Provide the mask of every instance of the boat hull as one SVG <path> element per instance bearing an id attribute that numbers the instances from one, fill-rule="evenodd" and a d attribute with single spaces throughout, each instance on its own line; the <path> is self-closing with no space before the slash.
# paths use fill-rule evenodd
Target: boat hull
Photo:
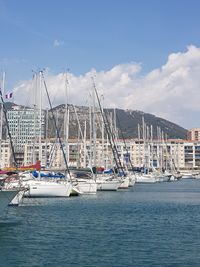
<path id="1" fill-rule="evenodd" d="M 140 175 L 136 176 L 136 183 L 153 183 L 157 182 L 157 180 L 154 176 L 148 175 Z"/>
<path id="2" fill-rule="evenodd" d="M 32 180 L 34 181 L 27 181 L 26 184 L 28 187 L 28 189 L 24 194 L 25 197 L 69 197 L 72 189 L 72 187 L 71 183 L 67 182 L 60 182 L 46 181 L 40 180 L 42 181 L 36 181 Z"/>
<path id="3" fill-rule="evenodd" d="M 129 177 L 126 177 L 122 182 L 119 187 L 119 189 L 128 189 L 130 182 Z"/>
<path id="4" fill-rule="evenodd" d="M 135 184 L 135 176 L 130 176 L 129 179 L 129 187 L 133 187 Z"/>
<path id="5" fill-rule="evenodd" d="M 78 180 L 76 187 L 78 188 L 78 190 L 84 194 L 96 194 L 97 190 L 97 185 L 95 181 L 93 180 L 87 180 L 89 181 L 83 180 L 84 181 Z"/>
<path id="6" fill-rule="evenodd" d="M 121 183 L 120 181 L 102 181 L 98 180 L 96 181 L 97 185 L 97 190 L 100 191 L 117 191 Z"/>

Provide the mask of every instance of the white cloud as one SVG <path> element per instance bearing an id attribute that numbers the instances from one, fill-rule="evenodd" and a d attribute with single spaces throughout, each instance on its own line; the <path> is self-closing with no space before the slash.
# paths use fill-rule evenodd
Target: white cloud
<path id="1" fill-rule="evenodd" d="M 91 76 L 95 75 L 96 86 L 100 94 L 104 94 L 104 106 L 109 107 L 116 107 L 126 109 L 140 110 L 154 114 L 170 120 L 186 127 L 192 127 L 194 123 L 193 119 L 200 110 L 200 49 L 192 45 L 188 47 L 186 52 L 182 52 L 170 54 L 166 63 L 158 69 L 153 70 L 144 76 L 141 73 L 141 65 L 137 63 L 120 64 L 107 71 L 96 72 L 94 69 L 83 75 L 77 76 L 71 73 L 68 74 L 69 86 L 69 102 L 74 104 L 85 105 L 89 102 L 89 92 L 92 88 Z M 55 76 L 48 74 L 46 77 L 46 82 L 54 105 L 60 104 L 65 102 L 66 89 L 65 88 L 65 75 L 61 73 Z M 16 94 L 16 102 L 23 102 L 24 100 L 22 96 L 24 91 L 29 87 L 31 82 L 28 81 L 15 88 Z M 189 121 L 185 121 L 186 116 Z M 200 119 L 199 124 L 200 127 Z"/>
<path id="2" fill-rule="evenodd" d="M 54 48 L 55 47 L 58 47 L 64 45 L 64 42 L 62 41 L 58 41 L 60 40 L 55 39 L 53 43 Z"/>

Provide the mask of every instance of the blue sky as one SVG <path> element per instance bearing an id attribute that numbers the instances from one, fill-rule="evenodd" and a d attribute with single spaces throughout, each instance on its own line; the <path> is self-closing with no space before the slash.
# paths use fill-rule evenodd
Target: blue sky
<path id="1" fill-rule="evenodd" d="M 141 64 L 140 76 L 145 75 L 155 69 L 160 68 L 166 63 L 171 53 L 187 52 L 187 46 L 192 45 L 199 47 L 200 41 L 200 17 L 199 13 L 200 7 L 200 1 L 196 0 L 111 0 L 72 0 L 50 0 L 36 1 L 22 0 L 0 0 L 0 19 L 1 31 L 0 54 L 0 71 L 6 70 L 7 76 L 7 86 L 9 90 L 22 80 L 27 80 L 31 78 L 33 70 L 48 68 L 51 73 L 55 75 L 68 69 L 75 75 L 83 75 L 94 68 L 98 71 L 107 71 L 120 64 L 133 63 Z"/>
<path id="2" fill-rule="evenodd" d="M 81 74 L 93 68 L 100 70 L 106 70 L 117 64 L 131 62 L 138 62 L 142 63 L 143 71 L 148 71 L 163 64 L 166 60 L 169 53 L 185 50 L 187 45 L 194 44 L 198 46 L 200 41 L 200 30 L 199 32 L 200 18 L 199 14 L 200 6 L 200 1 L 170 0 L 166 1 L 158 0 L 140 0 L 136 1 L 132 0 L 103 0 L 99 1 L 91 0 L 70 0 L 47 1 L 1 0 L 0 5 L 1 42 L 0 49 L 1 69 L 5 68 L 10 81 L 17 81 L 31 76 L 31 70 L 34 69 L 49 67 L 52 71 L 56 73 L 68 68 L 74 73 Z M 61 42 L 59 46 L 53 46 L 54 40 Z"/>

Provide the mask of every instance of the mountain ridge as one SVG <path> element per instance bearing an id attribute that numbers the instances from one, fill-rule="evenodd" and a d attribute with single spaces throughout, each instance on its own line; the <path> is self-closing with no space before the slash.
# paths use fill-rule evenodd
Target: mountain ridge
<path id="1" fill-rule="evenodd" d="M 138 124 L 140 129 L 140 137 L 142 137 L 142 121 L 144 120 L 150 135 L 151 127 L 153 134 L 153 138 L 158 138 L 158 131 L 163 132 L 165 136 L 170 139 L 186 139 L 187 135 L 187 130 L 180 126 L 172 122 L 152 114 L 137 110 L 125 109 L 127 110 L 117 108 L 115 109 L 109 108 L 105 108 L 104 111 L 108 116 L 113 118 L 116 117 L 116 126 L 118 129 L 119 137 L 130 138 L 138 138 Z M 77 116 L 82 129 L 83 132 L 85 121 L 87 126 L 87 129 L 89 129 L 89 107 L 85 106 L 75 106 L 71 104 L 68 104 L 68 108 L 70 112 L 69 135 L 70 138 L 78 138 L 78 129 Z M 60 135 L 64 137 L 64 122 L 66 107 L 65 103 L 59 105 L 52 108 L 52 109 L 57 119 L 58 124 L 58 128 L 60 131 Z M 53 126 L 53 122 L 52 117 L 51 110 L 49 110 L 48 129 L 48 136 L 51 137 L 55 136 L 55 130 Z M 6 102 L 5 105 L 6 109 L 13 109 L 14 106 L 18 106 L 21 108 L 29 108 L 26 106 L 18 105 L 14 103 L 10 102 Z M 101 126 L 99 121 L 99 125 L 97 128 L 97 137 L 101 137 L 100 130 Z M 87 130 L 87 137 L 89 137 L 89 130 Z"/>

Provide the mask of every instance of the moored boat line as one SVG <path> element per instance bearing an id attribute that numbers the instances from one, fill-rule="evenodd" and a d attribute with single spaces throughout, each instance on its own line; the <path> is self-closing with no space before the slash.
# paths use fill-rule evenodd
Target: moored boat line
<path id="1" fill-rule="evenodd" d="M 118 174 L 99 174 L 93 175 L 87 172 L 81 172 L 81 174 L 76 171 L 72 172 L 71 177 L 61 178 L 57 178 L 46 177 L 34 177 L 33 172 L 28 171 L 24 171 L 17 174 L 9 175 L 4 180 L 4 186 L 0 192 L 0 198 L 6 197 L 7 201 L 6 200 L 2 201 L 2 206 L 0 206 L 0 213 L 7 206 L 10 204 L 15 205 L 20 205 L 22 202 L 24 197 L 33 198 L 37 198 L 62 197 L 67 198 L 71 196 L 80 196 L 86 194 L 95 194 L 99 191 L 117 191 L 122 189 L 127 189 L 135 185 L 135 183 L 147 183 L 152 184 L 158 182 L 174 181 L 177 180 L 175 176 L 169 173 L 162 173 L 150 172 L 147 174 L 134 172 L 136 173 L 127 172 L 124 177 L 118 176 Z"/>

